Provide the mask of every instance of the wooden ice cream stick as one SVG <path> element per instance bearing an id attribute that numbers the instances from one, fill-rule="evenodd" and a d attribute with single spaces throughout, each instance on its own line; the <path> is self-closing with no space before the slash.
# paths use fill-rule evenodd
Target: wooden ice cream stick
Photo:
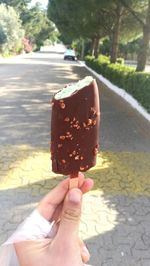
<path id="1" fill-rule="evenodd" d="M 76 188 L 80 187 L 79 186 L 79 178 L 78 174 L 80 173 L 76 172 L 78 173 L 74 173 L 70 175 L 70 178 L 69 189 Z"/>

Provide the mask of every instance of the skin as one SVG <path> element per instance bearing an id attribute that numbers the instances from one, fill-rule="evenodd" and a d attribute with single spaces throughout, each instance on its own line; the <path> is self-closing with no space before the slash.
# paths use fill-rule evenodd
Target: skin
<path id="1" fill-rule="evenodd" d="M 83 242 L 79 239 L 78 235 L 83 193 L 88 192 L 93 186 L 93 181 L 90 179 L 85 179 L 83 174 L 81 172 L 79 175 L 79 188 L 74 188 L 69 191 L 69 177 L 63 181 L 51 191 L 42 199 L 37 208 L 42 216 L 49 221 L 56 221 L 55 226 L 55 233 L 52 239 L 44 239 L 36 241 L 27 241 L 16 243 L 15 246 L 16 252 L 21 266 L 72 266 L 83 266 L 89 259 L 90 255 Z"/>

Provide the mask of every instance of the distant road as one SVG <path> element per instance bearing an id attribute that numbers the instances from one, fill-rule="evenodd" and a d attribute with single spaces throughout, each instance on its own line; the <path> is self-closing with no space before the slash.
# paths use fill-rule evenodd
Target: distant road
<path id="1" fill-rule="evenodd" d="M 127 60 L 126 59 L 125 64 L 134 68 L 136 68 L 136 64 L 137 66 L 136 61 Z M 150 65 L 148 64 L 145 69 L 146 72 L 150 72 Z"/>

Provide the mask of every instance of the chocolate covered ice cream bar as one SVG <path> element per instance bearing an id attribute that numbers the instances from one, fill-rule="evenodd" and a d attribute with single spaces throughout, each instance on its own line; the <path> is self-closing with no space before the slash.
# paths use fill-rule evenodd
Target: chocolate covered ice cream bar
<path id="1" fill-rule="evenodd" d="M 84 78 L 84 79 L 72 84 L 70 84 L 54 95 L 52 102 L 52 109 L 51 132 L 51 150 L 52 168 L 53 172 L 60 174 L 67 175 L 76 176 L 79 171 L 86 171 L 92 167 L 96 164 L 96 157 L 98 150 L 98 138 L 100 119 L 99 94 L 97 84 L 95 80 L 92 76 L 88 76 Z"/>

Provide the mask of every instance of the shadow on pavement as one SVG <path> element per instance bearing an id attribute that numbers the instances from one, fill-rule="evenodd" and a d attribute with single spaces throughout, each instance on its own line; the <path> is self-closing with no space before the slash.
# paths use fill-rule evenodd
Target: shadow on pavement
<path id="1" fill-rule="evenodd" d="M 40 58 L 40 53 L 37 53 L 16 61 L 15 63 L 9 63 L 2 65 L 1 72 L 0 110 L 1 118 L 0 126 L 1 130 L 0 139 L 0 144 L 29 144 L 35 146 L 45 146 L 49 143 L 50 119 L 50 113 L 51 109 L 50 102 L 54 94 L 66 84 L 77 81 L 78 79 L 90 74 L 85 68 L 75 63 L 70 64 L 59 57 L 57 58 L 50 58 L 47 53 L 46 56 Z M 133 109 L 126 104 L 121 98 L 108 90 L 98 81 L 99 89 L 100 87 L 101 107 L 101 146 L 102 150 L 122 151 L 144 151 L 149 152 L 150 148 L 150 128 L 149 124 L 140 119 Z"/>
<path id="2" fill-rule="evenodd" d="M 45 146 L 49 143 L 50 119 L 50 112 L 51 110 L 50 101 L 55 93 L 66 84 L 76 81 L 78 78 L 79 72 L 82 71 L 82 75 L 86 74 L 85 70 L 76 65 L 71 66 L 71 70 L 69 73 L 68 65 L 58 66 L 53 65 L 50 70 L 50 77 L 48 74 L 49 69 L 47 65 L 40 66 L 36 65 L 32 65 L 24 71 L 20 73 L 17 73 L 18 69 L 22 69 L 22 65 L 14 64 L 13 69 L 14 73 L 1 78 L 1 90 L 0 109 L 1 119 L 0 126 L 1 130 L 0 139 L 1 144 L 27 144 L 38 146 Z M 101 126 L 101 137 L 102 149 L 109 149 L 114 151 L 119 150 L 134 151 L 132 150 L 141 151 L 149 151 L 150 145 L 149 126 L 142 123 L 139 125 L 132 114 L 133 110 L 128 116 L 126 113 L 125 104 L 117 104 L 118 98 L 110 92 L 106 92 L 99 84 L 101 93 L 101 112 L 102 110 L 101 119 L 102 117 Z M 108 97 L 107 93 L 110 93 L 110 97 Z M 12 68 L 12 65 L 8 65 Z M 72 70 L 74 74 L 72 76 Z"/>
<path id="3" fill-rule="evenodd" d="M 36 65 L 31 65 L 23 71 L 21 64 L 15 64 L 13 65 L 9 64 L 9 67 L 14 70 L 11 70 L 11 74 L 6 75 L 1 78 L 0 107 L 0 112 L 1 116 L 0 125 L 1 130 L 0 139 L 0 144 L 29 144 L 33 146 L 45 146 L 49 145 L 50 131 L 50 120 L 51 106 L 50 102 L 54 94 L 66 84 L 72 82 L 73 82 L 77 79 L 77 75 L 72 75 L 67 65 L 61 66 L 62 67 L 53 65 L 50 70 L 50 77 L 48 74 L 49 69 L 47 65 L 40 66 Z M 21 69 L 21 73 L 17 73 L 18 69 Z M 74 70 L 75 68 L 78 66 L 74 66 Z"/>
<path id="4" fill-rule="evenodd" d="M 145 129 L 145 122 L 140 123 L 135 117 L 132 108 L 127 109 L 126 104 L 116 96 L 101 86 L 103 85 L 99 83 L 101 95 L 102 116 L 101 131 L 101 149 L 104 151 L 99 155 L 97 166 L 89 171 L 86 175 L 92 177 L 95 182 L 95 186 L 92 192 L 85 196 L 85 202 L 81 227 L 81 236 L 86 239 L 87 244 L 92 254 L 91 264 L 97 266 L 149 266 L 150 261 L 150 232 L 149 228 L 150 220 L 150 193 L 149 164 L 150 160 L 149 147 L 149 135 Z M 90 73 L 85 69 L 80 67 L 75 63 L 70 65 L 61 61 L 40 58 L 34 58 L 30 57 L 22 63 L 17 62 L 4 65 L 0 65 L 1 69 L 1 88 L 0 109 L 1 119 L 0 148 L 1 152 L 0 167 L 1 182 L 0 185 L 0 210 L 1 214 L 0 225 L 0 242 L 2 243 L 11 233 L 16 227 L 31 211 L 42 197 L 64 177 L 58 176 L 51 172 L 50 167 L 49 149 L 50 133 L 50 101 L 54 93 L 67 83 L 75 81 Z M 31 65 L 25 66 L 31 58 Z M 7 66 L 7 74 L 5 69 Z"/>

